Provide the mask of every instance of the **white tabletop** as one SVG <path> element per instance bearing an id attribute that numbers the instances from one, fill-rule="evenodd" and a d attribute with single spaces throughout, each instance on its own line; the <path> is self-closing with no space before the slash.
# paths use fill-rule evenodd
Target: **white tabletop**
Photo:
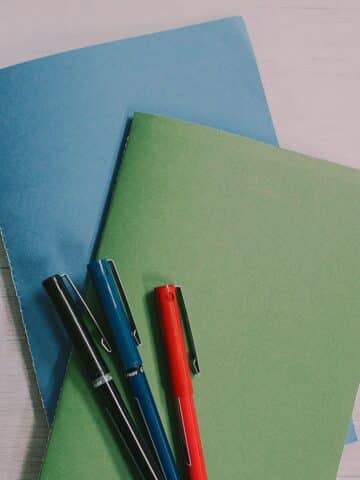
<path id="1" fill-rule="evenodd" d="M 60 51 L 232 15 L 242 15 L 245 19 L 255 52 L 278 137 L 281 146 L 354 167 L 360 167 L 360 145 L 357 132 L 360 101 L 358 90 L 360 82 L 360 3 L 356 0 L 224 0 L 217 2 L 206 0 L 152 0 L 103 0 L 98 2 L 86 0 L 65 0 L 54 2 L 46 0 L 2 0 L 0 10 L 0 67 Z M 17 302 L 4 250 L 0 246 L 0 354 L 2 373 L 0 379 L 0 478 L 6 480 L 36 480 L 45 449 L 48 431 L 39 396 Z M 360 441 L 345 447 L 337 479 L 351 478 L 360 480 Z M 360 394 L 353 413 L 356 427 L 360 434 Z"/>

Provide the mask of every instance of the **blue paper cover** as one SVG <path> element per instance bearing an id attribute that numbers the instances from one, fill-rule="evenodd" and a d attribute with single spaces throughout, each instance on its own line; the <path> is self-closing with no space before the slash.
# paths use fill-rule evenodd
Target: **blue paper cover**
<path id="1" fill-rule="evenodd" d="M 276 137 L 253 53 L 243 21 L 239 18 L 229 18 L 218 21 L 77 50 L 17 65 L 0 71 L 0 150 L 1 164 L 0 187 L 0 222 L 4 236 L 44 405 L 51 423 L 66 366 L 70 345 L 42 289 L 41 282 L 46 276 L 59 272 L 69 272 L 80 286 L 84 285 L 86 265 L 91 256 L 107 198 L 114 170 L 117 163 L 127 121 L 135 110 L 161 114 L 216 127 L 276 145 Z"/>

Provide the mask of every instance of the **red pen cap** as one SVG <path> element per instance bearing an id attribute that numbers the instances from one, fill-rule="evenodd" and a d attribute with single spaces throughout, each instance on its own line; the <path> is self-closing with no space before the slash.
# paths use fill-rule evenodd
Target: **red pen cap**
<path id="1" fill-rule="evenodd" d="M 161 327 L 165 345 L 169 367 L 171 373 L 170 377 L 172 389 L 175 396 L 180 396 L 192 394 L 193 390 L 187 352 L 186 350 L 184 334 L 182 326 L 180 310 L 177 299 L 176 288 L 174 285 L 164 285 L 155 288 L 155 293 L 159 310 Z"/>

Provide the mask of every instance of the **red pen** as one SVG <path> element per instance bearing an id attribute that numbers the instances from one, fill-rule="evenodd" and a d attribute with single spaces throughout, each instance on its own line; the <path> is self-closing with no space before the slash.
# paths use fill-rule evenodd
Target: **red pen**
<path id="1" fill-rule="evenodd" d="M 189 346 L 189 355 L 192 368 L 195 373 L 199 373 L 199 366 L 194 342 L 182 294 L 180 288 L 173 285 L 165 285 L 154 288 L 160 313 L 161 326 L 168 360 L 172 393 L 176 402 L 177 407 L 179 428 L 185 445 L 187 470 L 190 480 L 207 480 L 207 476 L 204 457 L 193 397 L 193 391 L 187 351 L 181 321 L 182 316 Z"/>

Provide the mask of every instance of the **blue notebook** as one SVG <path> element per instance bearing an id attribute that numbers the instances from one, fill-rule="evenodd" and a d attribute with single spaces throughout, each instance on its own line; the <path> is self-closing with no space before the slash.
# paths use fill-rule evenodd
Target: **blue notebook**
<path id="1" fill-rule="evenodd" d="M 0 70 L 0 154 L 2 161 L 0 181 L 0 221 L 10 261 L 39 385 L 48 418 L 51 423 L 65 371 L 69 350 L 68 340 L 45 297 L 40 281 L 55 272 L 70 272 L 81 287 L 85 280 L 85 266 L 91 256 L 107 200 L 114 171 L 119 159 L 128 121 L 135 110 L 167 115 L 216 127 L 273 144 L 277 143 L 275 134 L 249 38 L 241 18 L 228 18 L 222 20 L 77 50 L 40 59 Z"/>

